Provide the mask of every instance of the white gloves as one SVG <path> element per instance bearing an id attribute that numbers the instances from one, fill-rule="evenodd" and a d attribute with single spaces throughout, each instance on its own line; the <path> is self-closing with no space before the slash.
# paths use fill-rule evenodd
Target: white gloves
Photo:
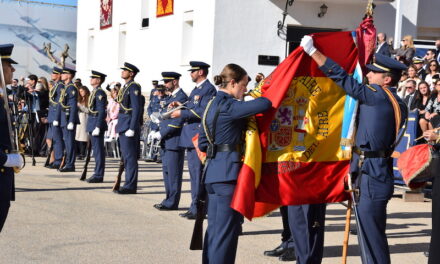
<path id="1" fill-rule="evenodd" d="M 134 132 L 134 131 L 130 129 L 126 131 L 125 134 L 126 137 L 133 137 L 135 133 Z"/>
<path id="2" fill-rule="evenodd" d="M 24 161 L 23 162 L 23 157 L 19 154 L 7 154 L 7 159 L 3 166 L 6 167 L 11 167 L 22 168 Z"/>
<path id="3" fill-rule="evenodd" d="M 71 122 L 69 122 L 67 126 L 67 130 L 73 130 L 74 128 L 74 124 Z"/>
<path id="4" fill-rule="evenodd" d="M 159 141 L 161 140 L 161 135 L 159 131 L 155 132 L 153 135 L 153 139 L 155 139 Z"/>
<path id="5" fill-rule="evenodd" d="M 249 95 L 246 95 L 243 100 L 246 101 L 251 101 L 255 99 L 255 98 Z"/>
<path id="6" fill-rule="evenodd" d="M 314 46 L 312 37 L 307 35 L 305 35 L 302 39 L 300 44 L 301 48 L 302 46 L 304 50 L 310 57 L 317 49 Z"/>
<path id="7" fill-rule="evenodd" d="M 55 120 L 53 122 L 53 126 L 58 127 L 59 126 L 59 122 Z"/>
<path id="8" fill-rule="evenodd" d="M 100 132 L 100 128 L 98 127 L 96 127 L 92 132 L 92 136 L 99 136 Z"/>

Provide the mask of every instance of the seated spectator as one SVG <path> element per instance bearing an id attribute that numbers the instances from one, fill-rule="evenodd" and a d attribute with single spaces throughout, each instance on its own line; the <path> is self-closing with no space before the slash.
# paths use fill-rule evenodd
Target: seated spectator
<path id="1" fill-rule="evenodd" d="M 424 80 L 427 74 L 427 73 L 423 67 L 424 65 L 424 60 L 422 58 L 418 57 L 413 57 L 412 63 L 416 69 L 417 73 L 417 76 L 422 80 Z"/>
<path id="2" fill-rule="evenodd" d="M 408 77 L 404 83 L 405 84 L 400 91 L 398 89 L 398 94 L 401 98 L 405 98 L 407 94 L 406 89 L 406 83 L 411 80 L 415 81 L 416 83 L 415 87 L 417 87 L 421 80 L 417 75 L 417 71 L 415 67 L 412 65 L 408 67 Z"/>
<path id="3" fill-rule="evenodd" d="M 440 111 L 440 80 L 435 81 L 435 90 L 433 91 L 431 99 L 429 100 L 427 105 L 425 109 L 425 117 L 424 119 L 420 119 L 420 125 L 423 132 L 440 126 L 440 115 L 439 117 Z"/>
<path id="4" fill-rule="evenodd" d="M 408 75 L 407 71 L 403 71 L 399 82 L 397 86 L 398 87 L 397 92 L 398 96 L 403 99 L 403 93 L 405 89 L 406 81 L 408 79 Z"/>
<path id="5" fill-rule="evenodd" d="M 381 32 L 377 34 L 377 44 L 376 53 L 377 53 L 390 57 L 391 55 L 391 51 L 390 53 L 391 48 L 389 44 L 387 42 L 387 38 L 386 34 Z"/>
<path id="6" fill-rule="evenodd" d="M 424 62 L 424 64 L 423 69 L 424 67 L 425 71 L 427 71 L 429 67 L 429 62 L 434 59 L 435 61 L 435 56 L 436 52 L 435 49 L 429 49 L 426 53 L 424 57 L 423 56 Z"/>
<path id="7" fill-rule="evenodd" d="M 436 79 L 440 79 L 438 77 L 440 72 L 439 63 L 434 59 L 430 61 L 429 62 L 427 72 L 427 74 L 425 78 L 425 80 L 428 84 L 430 88 L 431 91 L 435 89 L 433 80 Z M 437 75 L 437 78 L 436 77 Z"/>
<path id="8" fill-rule="evenodd" d="M 111 141 L 117 138 L 117 133 L 115 132 L 115 128 L 118 121 L 119 107 L 119 103 L 116 101 L 118 94 L 120 88 L 119 87 L 115 85 L 111 90 L 110 98 L 108 102 L 107 109 L 107 115 L 106 119 L 108 126 L 108 130 L 107 130 L 105 135 L 106 139 L 106 141 Z"/>
<path id="9" fill-rule="evenodd" d="M 413 39 L 411 35 L 406 35 L 402 40 L 400 48 L 396 50 L 396 59 L 409 66 L 412 62 L 412 58 L 414 57 L 415 52 L 415 48 L 413 43 Z"/>
<path id="10" fill-rule="evenodd" d="M 407 105 L 410 110 L 413 110 L 414 108 L 413 103 L 414 105 L 414 100 L 416 88 L 416 82 L 413 80 L 407 80 L 405 87 L 405 91 L 406 95 L 404 99 L 404 101 Z"/>
<path id="11" fill-rule="evenodd" d="M 425 109 L 431 97 L 431 92 L 428 85 L 425 81 L 421 81 L 419 85 L 417 91 L 415 91 L 414 99 L 411 105 L 410 106 L 410 110 L 418 110 L 419 112 L 419 120 L 425 117 Z"/>

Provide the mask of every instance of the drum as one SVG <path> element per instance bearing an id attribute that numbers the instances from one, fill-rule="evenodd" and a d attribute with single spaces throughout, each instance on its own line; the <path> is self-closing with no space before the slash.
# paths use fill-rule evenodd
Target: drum
<path id="1" fill-rule="evenodd" d="M 439 152 L 437 148 L 431 145 L 427 144 L 421 144 L 412 147 L 403 152 L 399 158 L 397 162 L 397 166 L 402 176 L 405 183 L 409 188 L 414 189 L 419 188 L 423 186 L 439 172 L 440 167 Z"/>

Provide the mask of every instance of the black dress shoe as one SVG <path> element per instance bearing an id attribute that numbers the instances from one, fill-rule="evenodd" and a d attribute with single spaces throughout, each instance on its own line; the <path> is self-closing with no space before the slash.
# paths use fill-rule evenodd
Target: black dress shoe
<path id="1" fill-rule="evenodd" d="M 184 213 L 180 213 L 179 216 L 186 218 L 188 214 L 193 214 L 189 211 L 188 211 Z"/>
<path id="2" fill-rule="evenodd" d="M 136 189 L 132 190 L 121 187 L 118 191 L 118 194 L 136 194 Z"/>
<path id="3" fill-rule="evenodd" d="M 161 203 L 159 204 L 155 204 L 154 207 L 155 208 L 161 211 L 168 211 L 177 210 L 177 208 L 170 208 L 165 206 Z"/>
<path id="4" fill-rule="evenodd" d="M 46 168 L 51 168 L 53 164 L 54 163 L 48 163 L 50 164 L 43 166 Z"/>
<path id="5" fill-rule="evenodd" d="M 53 163 L 47 168 L 52 169 L 59 169 L 60 165 L 58 164 L 53 164 Z"/>
<path id="6" fill-rule="evenodd" d="M 103 182 L 103 178 L 93 177 L 90 178 L 86 180 L 88 183 L 101 183 Z"/>
<path id="7" fill-rule="evenodd" d="M 186 215 L 186 218 L 190 220 L 195 220 L 197 216 L 197 215 L 190 212 Z"/>
<path id="8" fill-rule="evenodd" d="M 61 172 L 75 172 L 75 168 L 68 168 L 64 167 L 58 170 Z"/>
<path id="9" fill-rule="evenodd" d="M 296 259 L 294 248 L 287 248 L 285 252 L 280 256 L 279 255 L 279 260 L 282 261 L 295 261 Z"/>
<path id="10" fill-rule="evenodd" d="M 285 248 L 280 245 L 281 246 L 279 246 L 272 250 L 264 251 L 264 255 L 267 256 L 278 257 L 285 253 L 287 250 L 287 248 Z"/>

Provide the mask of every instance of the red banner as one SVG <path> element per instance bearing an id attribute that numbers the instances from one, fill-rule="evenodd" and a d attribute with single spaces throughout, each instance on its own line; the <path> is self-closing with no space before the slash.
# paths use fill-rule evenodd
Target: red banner
<path id="1" fill-rule="evenodd" d="M 101 0 L 100 22 L 100 29 L 104 29 L 109 28 L 112 26 L 112 12 L 113 0 Z"/>
<path id="2" fill-rule="evenodd" d="M 170 15 L 172 15 L 174 10 L 174 4 L 173 6 L 174 0 L 157 0 L 157 7 L 156 16 L 159 17 Z"/>

